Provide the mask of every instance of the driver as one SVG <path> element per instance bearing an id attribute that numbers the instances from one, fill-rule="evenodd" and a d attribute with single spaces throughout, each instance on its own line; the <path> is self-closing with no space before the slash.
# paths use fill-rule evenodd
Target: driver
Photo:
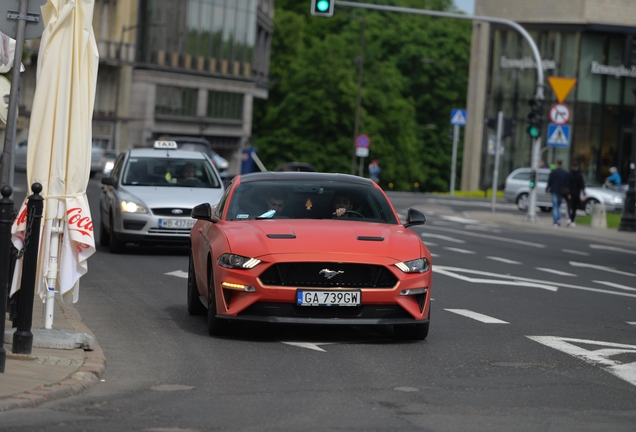
<path id="1" fill-rule="evenodd" d="M 337 217 L 346 217 L 345 215 L 346 211 L 353 209 L 353 205 L 350 198 L 348 194 L 342 191 L 336 191 L 332 200 L 332 208 L 333 214 Z"/>
<path id="2" fill-rule="evenodd" d="M 182 171 L 182 181 L 187 180 L 185 179 L 195 178 L 196 173 L 196 169 L 194 165 L 190 163 L 187 163 L 183 166 Z"/>

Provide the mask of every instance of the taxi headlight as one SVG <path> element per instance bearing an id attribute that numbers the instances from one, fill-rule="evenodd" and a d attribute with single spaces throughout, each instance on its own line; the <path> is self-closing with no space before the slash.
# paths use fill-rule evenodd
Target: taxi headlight
<path id="1" fill-rule="evenodd" d="M 122 212 L 127 213 L 148 213 L 148 212 L 145 206 L 141 204 L 131 201 L 122 200 L 121 203 L 121 208 Z"/>
<path id="2" fill-rule="evenodd" d="M 396 263 L 395 266 L 401 270 L 406 273 L 422 273 L 427 271 L 430 269 L 430 265 L 429 261 L 425 258 L 421 258 L 409 261 Z"/>
<path id="3" fill-rule="evenodd" d="M 622 197 L 612 197 L 612 203 L 615 204 L 622 204 L 623 202 L 623 201 Z"/>
<path id="4" fill-rule="evenodd" d="M 217 165 L 218 167 L 224 169 L 229 167 L 229 163 L 226 161 L 224 161 Z"/>
<path id="5" fill-rule="evenodd" d="M 244 257 L 239 255 L 233 254 L 222 254 L 218 259 L 218 264 L 223 267 L 228 268 L 232 268 L 249 269 L 253 268 L 261 262 L 260 260 L 254 258 Z"/>
<path id="6" fill-rule="evenodd" d="M 114 165 L 114 163 L 110 161 L 105 164 L 104 170 L 109 171 L 111 171 L 113 169 Z"/>

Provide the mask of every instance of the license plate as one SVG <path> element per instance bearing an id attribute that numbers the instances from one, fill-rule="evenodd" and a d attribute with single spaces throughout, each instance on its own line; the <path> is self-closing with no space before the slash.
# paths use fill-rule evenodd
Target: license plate
<path id="1" fill-rule="evenodd" d="M 175 219 L 159 219 L 159 228 L 184 228 L 191 229 L 194 225 L 196 221 L 190 218 L 186 219 L 185 218 L 181 219 Z"/>
<path id="2" fill-rule="evenodd" d="M 307 291 L 297 290 L 297 306 L 358 306 L 361 302 L 361 291 Z"/>

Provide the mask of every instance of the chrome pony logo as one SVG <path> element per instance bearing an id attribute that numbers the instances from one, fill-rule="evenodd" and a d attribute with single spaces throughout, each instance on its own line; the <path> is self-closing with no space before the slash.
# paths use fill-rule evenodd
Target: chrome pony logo
<path id="1" fill-rule="evenodd" d="M 326 269 L 322 269 L 319 273 L 321 275 L 325 276 L 325 278 L 330 279 L 331 279 L 339 274 L 341 274 L 345 272 L 343 271 L 338 271 Z"/>

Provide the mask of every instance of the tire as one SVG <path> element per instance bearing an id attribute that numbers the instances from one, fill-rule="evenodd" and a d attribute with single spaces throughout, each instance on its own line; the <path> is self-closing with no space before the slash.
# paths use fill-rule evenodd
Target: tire
<path id="1" fill-rule="evenodd" d="M 547 213 L 551 211 L 552 209 L 552 207 L 542 206 L 540 208 L 541 212 Z"/>
<path id="2" fill-rule="evenodd" d="M 206 314 L 206 309 L 204 305 L 201 301 L 199 297 L 198 289 L 196 287 L 196 274 L 194 269 L 194 265 L 191 252 L 190 254 L 188 270 L 187 289 L 187 309 L 189 314 L 195 316 L 201 316 Z"/>
<path id="3" fill-rule="evenodd" d="M 216 317 L 217 312 L 216 309 L 217 304 L 214 283 L 214 279 L 212 271 L 209 272 L 208 283 L 209 288 L 208 299 L 207 318 L 208 326 L 208 333 L 212 336 L 222 336 L 228 333 L 229 324 L 227 320 Z"/>
<path id="4" fill-rule="evenodd" d="M 110 242 L 110 236 L 102 220 L 100 222 L 100 223 L 99 244 L 104 247 L 108 247 Z"/>
<path id="5" fill-rule="evenodd" d="M 593 211 L 595 205 L 599 203 L 599 201 L 593 198 L 590 198 L 585 201 L 584 209 L 586 215 L 591 215 Z"/>
<path id="6" fill-rule="evenodd" d="M 415 324 L 393 325 L 395 338 L 399 340 L 425 340 L 428 335 L 429 331 L 430 323 L 430 305 L 429 308 L 428 322 L 425 323 Z"/>
<path id="7" fill-rule="evenodd" d="M 529 201 L 529 197 L 528 193 L 523 193 L 518 196 L 516 200 L 516 204 L 519 210 L 523 211 L 527 211 L 528 209 Z"/>
<path id="8" fill-rule="evenodd" d="M 114 232 L 114 227 L 112 218 L 111 216 L 110 222 L 110 226 L 111 230 L 109 234 L 109 252 L 113 254 L 118 254 L 123 252 L 125 248 L 125 242 L 120 241 L 116 236 Z"/>

